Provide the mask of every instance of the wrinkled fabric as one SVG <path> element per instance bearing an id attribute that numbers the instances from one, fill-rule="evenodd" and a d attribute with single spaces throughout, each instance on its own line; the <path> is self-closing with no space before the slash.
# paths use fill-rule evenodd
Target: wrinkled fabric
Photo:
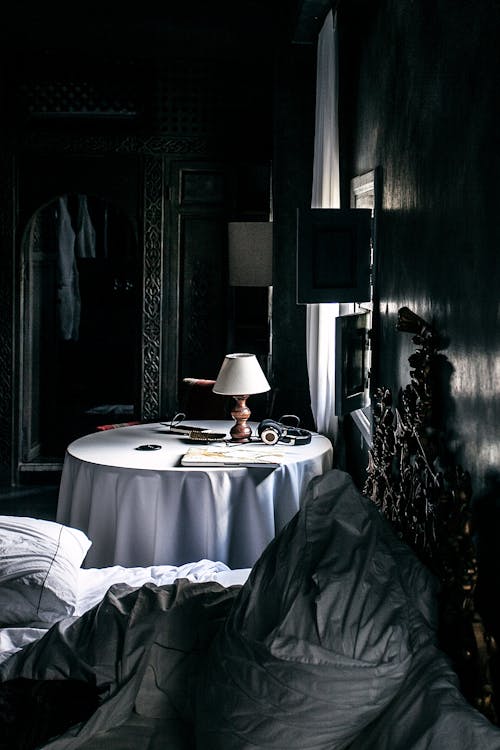
<path id="1" fill-rule="evenodd" d="M 400 542 L 371 502 L 359 495 L 347 476 L 335 470 L 313 480 L 304 507 L 262 555 L 243 587 L 178 580 L 162 587 L 150 583 L 134 589 L 124 585 L 113 586 L 101 602 L 79 618 L 69 618 L 53 626 L 46 635 L 0 665 L 0 681 L 25 676 L 34 679 L 76 679 L 97 685 L 100 706 L 90 719 L 49 742 L 43 750 L 217 750 L 312 750 L 500 750 L 500 730 L 487 722 L 460 694 L 456 675 L 435 642 L 437 583 L 404 543 Z"/>
<path id="2" fill-rule="evenodd" d="M 500 750 L 500 729 L 492 724 L 466 701 L 459 690 L 457 677 L 443 653 L 430 643 L 415 654 L 411 668 L 398 692 L 385 711 L 371 724 L 359 734 L 348 750 Z"/>
<path id="3" fill-rule="evenodd" d="M 409 549 L 400 544 L 372 503 L 359 494 L 348 475 L 334 470 L 312 481 L 303 509 L 265 551 L 253 569 L 225 625 L 213 642 L 197 695 L 197 742 L 205 750 L 242 750 L 246 748 L 333 750 L 346 747 L 365 725 L 378 716 L 396 694 L 410 668 L 415 649 L 435 639 L 430 624 L 435 620 L 434 605 L 436 589 L 435 580 L 421 565 Z M 418 584 L 424 608 L 407 592 L 408 581 Z"/>
<path id="4" fill-rule="evenodd" d="M 78 572 L 92 542 L 83 532 L 52 521 L 26 517 L 0 516 L 0 625 L 47 627 L 63 617 L 74 614 L 76 605 Z"/>
<path id="5" fill-rule="evenodd" d="M 135 715 L 154 720 L 156 716 L 179 722 L 192 730 L 193 711 L 191 698 L 200 662 L 212 637 L 226 616 L 239 587 L 225 588 L 215 583 L 193 583 L 180 579 L 173 584 L 160 587 L 148 583 L 138 589 L 117 585 L 111 588 L 101 603 L 77 619 L 66 619 L 53 626 L 41 640 L 32 644 L 0 666 L 0 680 L 24 677 L 43 680 L 71 678 L 94 683 L 99 694 L 101 705 L 88 721 L 73 728 L 44 747 L 51 750 L 70 750 L 81 747 L 98 733 L 112 729 L 126 722 Z"/>

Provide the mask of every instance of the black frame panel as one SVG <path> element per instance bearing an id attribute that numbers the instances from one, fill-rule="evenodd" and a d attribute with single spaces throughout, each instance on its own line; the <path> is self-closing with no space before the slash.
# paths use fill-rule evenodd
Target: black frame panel
<path id="1" fill-rule="evenodd" d="M 297 304 L 343 302 L 368 302 L 370 298 L 370 281 L 372 214 L 371 209 L 297 209 Z"/>

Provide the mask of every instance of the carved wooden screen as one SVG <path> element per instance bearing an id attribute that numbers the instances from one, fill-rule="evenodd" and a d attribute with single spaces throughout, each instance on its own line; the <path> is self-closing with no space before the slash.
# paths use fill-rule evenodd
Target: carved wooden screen
<path id="1" fill-rule="evenodd" d="M 437 424 L 435 386 L 441 343 L 435 329 L 405 307 L 399 310 L 398 330 L 415 334 L 412 339 L 419 348 L 410 356 L 410 383 L 400 391 L 395 405 L 390 389 L 382 388 L 377 391 L 373 404 L 374 436 L 369 458 L 368 475 L 364 490 L 392 523 L 400 535 L 442 582 L 440 624 L 440 640 L 442 648 L 450 655 L 460 678 L 463 693 L 472 704 L 496 724 L 498 719 L 490 671 L 490 664 L 495 648 L 494 640 L 486 632 L 474 598 L 478 574 L 478 566 L 472 534 L 470 501 L 472 494 L 470 476 L 447 453 L 442 431 Z"/>

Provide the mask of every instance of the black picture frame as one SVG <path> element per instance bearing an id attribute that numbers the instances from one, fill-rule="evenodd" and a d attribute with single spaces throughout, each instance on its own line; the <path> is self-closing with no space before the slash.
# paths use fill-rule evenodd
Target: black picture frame
<path id="1" fill-rule="evenodd" d="M 370 315 L 368 311 L 339 316 L 335 320 L 335 334 L 336 338 L 335 349 L 335 415 L 340 416 L 364 408 L 370 404 L 369 382 L 370 378 L 370 344 L 369 340 L 370 322 Z"/>
<path id="2" fill-rule="evenodd" d="M 297 215 L 297 304 L 347 302 L 366 302 L 370 300 L 370 283 L 372 212 L 369 208 L 349 209 L 304 209 L 298 208 Z"/>

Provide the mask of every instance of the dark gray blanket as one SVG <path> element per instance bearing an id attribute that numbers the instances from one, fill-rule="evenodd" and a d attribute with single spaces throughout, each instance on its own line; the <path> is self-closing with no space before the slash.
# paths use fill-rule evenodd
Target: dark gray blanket
<path id="1" fill-rule="evenodd" d="M 137 590 L 121 585 L 113 586 L 101 603 L 77 619 L 69 618 L 54 625 L 42 639 L 32 644 L 0 666 L 0 680 L 5 681 L 21 677 L 44 681 L 65 679 L 83 681 L 98 691 L 100 705 L 88 720 L 73 727 L 61 737 L 46 744 L 46 748 L 68 750 L 81 747 L 94 735 L 123 724 L 134 714 L 147 720 L 174 720 L 190 726 L 193 722 L 193 688 L 205 653 L 220 625 L 224 621 L 240 587 L 225 588 L 216 583 L 194 583 L 181 579 L 172 584 L 158 587 L 148 583 Z"/>

